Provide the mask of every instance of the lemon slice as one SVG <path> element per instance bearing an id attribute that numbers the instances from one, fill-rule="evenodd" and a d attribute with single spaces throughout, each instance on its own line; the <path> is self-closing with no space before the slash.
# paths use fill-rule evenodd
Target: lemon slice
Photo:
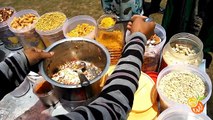
<path id="1" fill-rule="evenodd" d="M 188 99 L 187 104 L 191 107 L 196 107 L 198 103 L 198 101 L 196 97 L 192 97 Z"/>

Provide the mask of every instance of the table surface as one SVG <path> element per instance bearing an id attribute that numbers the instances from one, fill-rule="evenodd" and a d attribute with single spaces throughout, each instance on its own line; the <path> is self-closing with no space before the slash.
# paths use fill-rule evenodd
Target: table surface
<path id="1" fill-rule="evenodd" d="M 30 80 L 30 88 L 28 92 L 24 95 L 20 97 L 15 97 L 10 93 L 5 96 L 0 102 L 0 120 L 37 120 L 35 119 L 42 120 L 46 120 L 49 116 L 53 116 L 58 115 L 63 113 L 67 113 L 72 109 L 68 108 L 64 108 L 63 106 L 67 106 L 59 102 L 54 108 L 52 107 L 48 108 L 44 106 L 35 94 L 33 93 L 32 88 L 33 82 L 31 81 L 35 81 L 37 79 L 41 79 L 41 77 L 33 77 L 36 79 L 32 79 L 32 77 L 29 77 L 29 76 L 24 79 L 29 80 Z M 200 69 L 206 72 L 205 69 L 205 60 L 203 60 L 202 65 L 201 63 Z M 1 46 L 0 45 L 0 49 L 6 51 L 6 55 L 10 54 L 11 51 L 5 50 L 5 48 Z M 205 107 L 204 113 L 206 114 L 206 104 Z"/>

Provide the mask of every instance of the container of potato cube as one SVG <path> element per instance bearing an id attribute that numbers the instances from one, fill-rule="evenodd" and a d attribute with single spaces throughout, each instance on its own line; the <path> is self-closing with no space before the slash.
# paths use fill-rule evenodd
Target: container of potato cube
<path id="1" fill-rule="evenodd" d="M 10 50 L 17 50 L 22 48 L 22 46 L 17 37 L 18 36 L 14 36 L 16 35 L 11 31 L 10 30 L 7 24 L 7 22 L 12 15 L 14 15 L 15 11 L 16 12 L 14 8 L 13 7 L 9 7 L 10 6 L 6 7 L 1 7 L 0 10 L 0 44 L 4 44 L 5 48 L 9 49 Z"/>
<path id="2" fill-rule="evenodd" d="M 38 21 L 35 26 L 35 29 L 38 34 L 42 37 L 43 41 L 46 46 L 47 47 L 51 45 L 53 43 L 57 41 L 65 38 L 63 32 L 62 27 L 63 29 L 63 26 L 67 19 L 65 14 L 61 12 L 57 12 L 58 11 L 54 12 L 51 12 L 43 14 L 38 20 Z"/>
<path id="3" fill-rule="evenodd" d="M 18 12 L 16 12 L 13 16 L 9 18 L 8 23 L 7 21 L 10 30 L 18 37 L 21 43 L 24 48 L 35 47 L 41 49 L 45 49 L 45 45 L 44 45 L 42 40 L 38 33 L 35 30 L 35 25 L 38 20 L 39 16 L 40 17 L 36 10 L 29 9 L 25 9 L 27 10 L 22 10 Z"/>
<path id="4" fill-rule="evenodd" d="M 66 22 L 63 27 L 63 33 L 66 38 L 79 37 L 87 38 L 89 39 L 93 39 L 95 38 L 95 34 L 96 26 L 97 25 L 96 21 L 93 17 L 86 15 L 81 15 L 73 17 L 66 21 Z"/>

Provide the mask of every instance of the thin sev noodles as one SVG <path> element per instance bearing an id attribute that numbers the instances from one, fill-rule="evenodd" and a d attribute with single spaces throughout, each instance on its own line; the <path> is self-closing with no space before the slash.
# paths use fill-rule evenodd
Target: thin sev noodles
<path id="1" fill-rule="evenodd" d="M 195 98 L 202 97 L 204 98 L 206 92 L 205 85 L 205 84 L 201 78 L 197 75 L 193 73 L 188 72 L 184 72 L 174 71 L 170 73 L 169 73 L 163 77 L 160 81 L 159 86 L 160 91 L 162 91 L 162 94 L 168 98 L 169 99 L 178 103 L 185 104 L 187 104 L 188 99 L 192 97 L 197 97 Z"/>

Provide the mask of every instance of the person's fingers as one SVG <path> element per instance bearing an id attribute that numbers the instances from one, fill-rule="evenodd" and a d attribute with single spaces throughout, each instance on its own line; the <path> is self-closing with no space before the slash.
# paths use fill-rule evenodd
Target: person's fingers
<path id="1" fill-rule="evenodd" d="M 41 49 L 37 49 L 36 47 L 36 52 L 42 52 L 42 50 Z"/>
<path id="2" fill-rule="evenodd" d="M 149 23 L 153 30 L 155 27 L 156 23 L 152 21 L 153 22 L 149 22 Z"/>
<path id="3" fill-rule="evenodd" d="M 131 19 L 133 22 L 136 18 L 142 16 L 140 15 L 133 15 L 131 18 Z"/>
<path id="4" fill-rule="evenodd" d="M 42 50 L 34 47 L 28 49 L 32 50 L 30 51 L 38 52 L 42 52 Z M 26 48 L 26 50 L 27 50 L 27 49 Z"/>
<path id="5" fill-rule="evenodd" d="M 54 54 L 54 52 L 49 52 L 51 55 L 52 57 Z"/>
<path id="6" fill-rule="evenodd" d="M 127 25 L 130 25 L 131 27 L 132 23 L 130 20 L 130 23 L 129 21 Z"/>
<path id="7" fill-rule="evenodd" d="M 41 55 L 41 59 L 43 59 L 51 57 L 54 55 L 54 52 L 41 52 L 40 57 Z"/>
<path id="8" fill-rule="evenodd" d="M 127 29 L 131 31 L 131 26 L 129 25 L 127 25 Z"/>
<path id="9" fill-rule="evenodd" d="M 147 17 L 145 16 L 137 15 L 133 15 L 131 19 L 133 21 L 135 21 L 136 18 L 140 18 L 144 20 L 144 22 Z"/>
<path id="10" fill-rule="evenodd" d="M 132 26 L 132 22 L 128 22 L 127 26 L 128 27 L 126 28 L 130 30 Z"/>

